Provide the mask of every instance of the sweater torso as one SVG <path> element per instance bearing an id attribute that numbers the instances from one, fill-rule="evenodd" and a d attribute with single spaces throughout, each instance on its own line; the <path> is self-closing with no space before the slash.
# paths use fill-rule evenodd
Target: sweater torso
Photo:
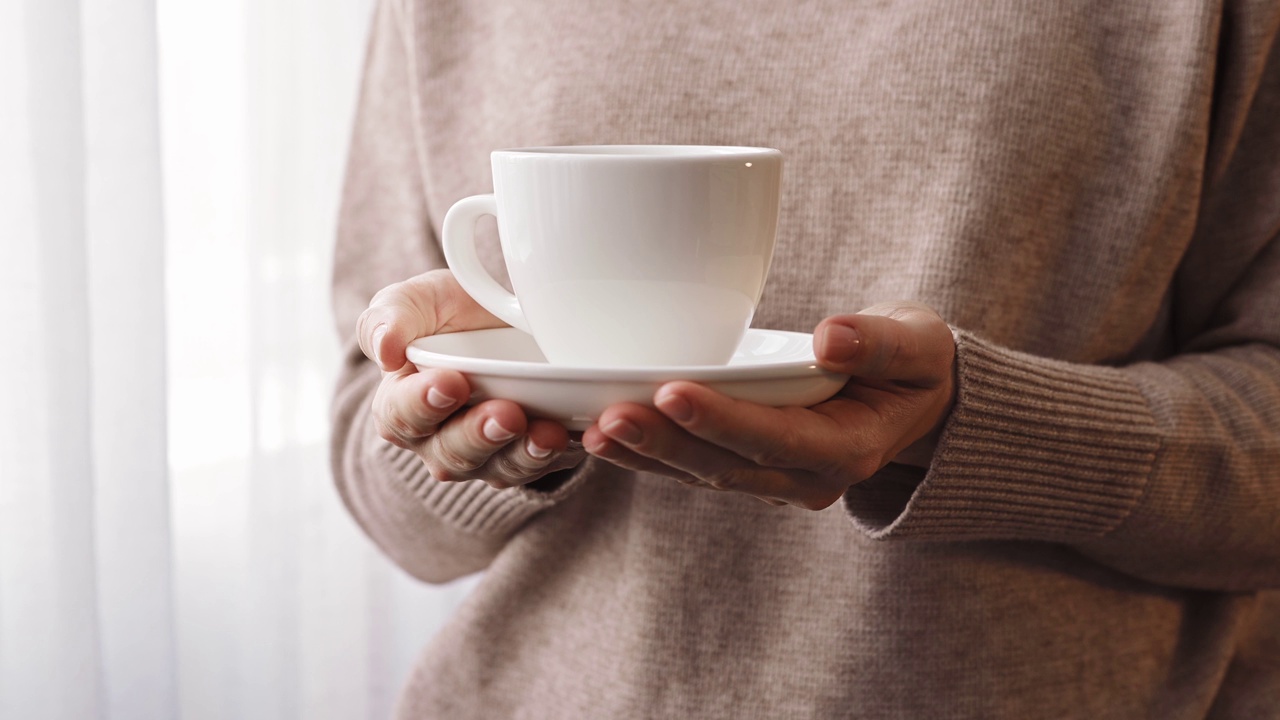
<path id="1" fill-rule="evenodd" d="M 639 3 L 426 0 L 406 3 L 401 16 L 411 59 L 417 147 L 429 220 L 435 232 L 453 201 L 490 190 L 489 152 L 534 145 L 641 143 L 757 145 L 781 149 L 786 160 L 778 248 L 754 326 L 807 331 L 825 316 L 896 298 L 928 303 L 950 323 L 1018 351 L 1075 363 L 1110 365 L 1165 357 L 1196 314 L 1180 312 L 1184 258 L 1206 240 L 1204 196 L 1219 154 L 1213 102 L 1221 23 L 1212 6 L 1198 2 L 995 4 L 708 0 Z M 495 556 L 484 580 L 424 655 L 401 701 L 403 717 L 531 717 L 1200 718 L 1217 702 L 1247 627 L 1274 622 L 1277 605 L 1264 596 L 1166 588 L 1113 569 L 1064 544 L 1013 541 L 873 541 L 852 525 L 842 504 L 814 513 L 696 489 L 591 463 L 576 494 L 527 522 Z M 1187 285 L 1187 308 L 1212 304 L 1213 281 Z M 482 250 L 489 268 L 502 273 L 491 226 Z"/>

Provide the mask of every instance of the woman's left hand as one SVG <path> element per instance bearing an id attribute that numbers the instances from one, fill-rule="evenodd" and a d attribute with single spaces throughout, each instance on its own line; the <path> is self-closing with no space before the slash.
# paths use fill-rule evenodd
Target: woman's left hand
<path id="1" fill-rule="evenodd" d="M 775 505 L 789 504 L 816 511 L 832 505 L 851 486 L 871 476 L 890 461 L 928 466 L 933 446 L 954 401 L 954 340 L 950 328 L 933 309 L 914 303 L 876 305 L 857 314 L 828 317 L 814 330 L 816 358 L 824 369 L 852 376 L 841 392 L 826 402 L 807 408 L 773 408 L 733 399 L 691 382 L 671 382 L 655 393 L 656 409 L 628 403 L 610 406 L 582 438 L 587 452 L 625 468 L 667 476 L 686 484 L 751 495 Z"/>

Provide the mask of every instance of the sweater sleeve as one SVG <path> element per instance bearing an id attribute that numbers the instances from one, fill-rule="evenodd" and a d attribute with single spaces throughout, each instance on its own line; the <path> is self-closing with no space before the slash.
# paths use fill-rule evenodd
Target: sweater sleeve
<path id="1" fill-rule="evenodd" d="M 350 150 L 334 257 L 333 284 L 334 315 L 344 354 L 332 409 L 331 464 L 337 488 L 349 512 L 386 555 L 413 576 L 429 582 L 442 582 L 485 568 L 510 537 L 535 514 L 558 503 L 581 482 L 577 473 L 548 492 L 527 488 L 496 490 L 480 480 L 445 483 L 436 482 L 416 455 L 381 440 L 371 420 L 371 401 L 381 376 L 376 366 L 362 355 L 355 336 L 356 320 L 379 288 L 445 264 L 426 210 L 424 183 L 414 125 L 415 104 L 409 31 L 394 0 L 379 3 L 373 22 Z"/>
<path id="2" fill-rule="evenodd" d="M 1216 116 L 1221 137 L 1207 159 L 1201 222 L 1171 287 L 1173 355 L 1158 360 L 1113 367 L 1071 364 L 1017 352 L 957 330 L 957 399 L 928 470 L 891 465 L 847 493 L 843 502 L 855 525 L 874 538 L 948 540 L 1010 539 L 1064 543 L 1105 564 L 1145 580 L 1171 586 L 1227 591 L 1280 587 L 1280 54 L 1263 49 L 1259 61 L 1238 85 L 1219 88 L 1221 95 L 1237 94 L 1248 113 L 1223 112 Z M 1265 40 L 1270 47 L 1277 30 L 1272 22 Z"/>

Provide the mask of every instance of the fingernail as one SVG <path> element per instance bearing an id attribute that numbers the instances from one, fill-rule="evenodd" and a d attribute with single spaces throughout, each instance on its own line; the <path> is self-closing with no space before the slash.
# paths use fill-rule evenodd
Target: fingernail
<path id="1" fill-rule="evenodd" d="M 372 338 L 372 349 L 375 361 L 380 365 L 382 364 L 380 353 L 380 349 L 381 343 L 387 332 L 386 326 L 382 325 L 374 330 Z"/>
<path id="2" fill-rule="evenodd" d="M 527 443 L 527 450 L 530 456 L 539 460 L 547 458 L 552 454 L 553 450 L 549 448 L 544 448 L 538 445 L 530 438 Z"/>
<path id="3" fill-rule="evenodd" d="M 834 322 L 826 326 L 823 332 L 821 349 L 824 359 L 834 362 L 846 362 L 852 359 L 856 353 L 860 342 L 858 334 L 854 329 Z"/>
<path id="4" fill-rule="evenodd" d="M 482 427 L 482 431 L 486 439 L 496 443 L 500 443 L 509 441 L 515 437 L 516 433 L 503 427 L 494 419 L 491 418 L 486 420 Z"/>
<path id="5" fill-rule="evenodd" d="M 626 444 L 633 445 L 640 443 L 643 439 L 643 434 L 637 426 L 626 420 L 622 419 L 618 419 L 601 429 L 605 432 L 605 434 Z"/>
<path id="6" fill-rule="evenodd" d="M 692 419 L 693 413 L 693 409 L 689 402 L 679 395 L 673 394 L 668 394 L 655 399 L 655 403 L 662 412 L 675 421 L 683 423 Z"/>
<path id="7" fill-rule="evenodd" d="M 432 387 L 428 390 L 427 397 L 428 403 L 433 407 L 439 409 L 445 409 L 451 407 L 457 402 L 456 399 L 440 391 L 436 387 Z"/>

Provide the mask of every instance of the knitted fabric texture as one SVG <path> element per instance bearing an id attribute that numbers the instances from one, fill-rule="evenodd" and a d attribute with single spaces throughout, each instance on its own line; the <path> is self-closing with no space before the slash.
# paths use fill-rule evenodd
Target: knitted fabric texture
<path id="1" fill-rule="evenodd" d="M 347 353 L 334 404 L 333 457 L 338 492 L 371 539 L 410 575 L 435 583 L 484 569 L 484 581 L 421 656 L 398 705 L 401 718 L 1280 718 L 1280 597 L 1280 417 L 1280 10 L 1274 2 L 1007 3 L 685 0 L 658 3 L 477 0 L 387 0 L 376 13 L 352 146 L 335 262 L 335 316 Z M 732 144 L 777 147 L 786 157 L 778 249 L 754 326 L 809 331 L 824 317 L 895 299 L 931 305 L 956 329 L 958 399 L 928 470 L 889 465 L 824 512 L 772 507 L 752 498 L 700 490 L 588 460 L 552 492 L 434 481 L 417 458 L 377 437 L 369 408 L 380 375 L 354 343 L 355 320 L 379 288 L 444 264 L 437 238 L 445 211 L 460 197 L 490 191 L 489 152 L 513 146 L 608 143 Z M 482 259 L 498 275 L 503 272 L 493 224 L 481 228 Z"/>

